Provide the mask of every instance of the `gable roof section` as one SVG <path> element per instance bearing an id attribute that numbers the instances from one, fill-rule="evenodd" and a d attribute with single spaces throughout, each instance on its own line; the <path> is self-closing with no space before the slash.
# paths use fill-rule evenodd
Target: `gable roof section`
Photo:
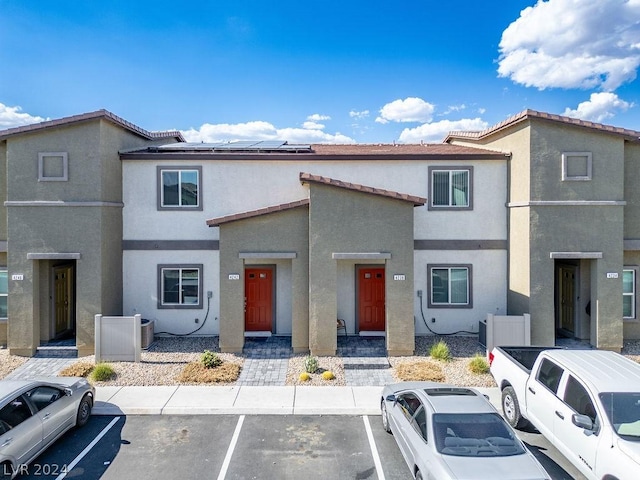
<path id="1" fill-rule="evenodd" d="M 209 227 L 213 227 L 240 220 L 252 218 L 272 213 L 284 211 L 300 207 L 309 205 L 309 199 L 307 198 L 301 200 L 267 207 L 255 210 L 214 218 L 206 221 L 206 223 Z"/>
<path id="2" fill-rule="evenodd" d="M 102 109 L 97 111 L 56 119 L 33 124 L 16 127 L 0 131 L 0 140 L 4 139 L 11 136 L 35 132 L 51 128 L 70 125 L 81 122 L 98 119 L 104 119 L 129 131 L 144 138 L 151 140 L 155 140 L 167 138 L 176 138 L 180 142 L 184 142 L 185 140 L 180 132 L 176 131 L 150 132 L 141 128 L 106 110 Z"/>
<path id="3" fill-rule="evenodd" d="M 530 119 L 540 119 L 554 122 L 566 125 L 576 126 L 591 129 L 598 132 L 619 135 L 630 141 L 640 141 L 640 132 L 638 131 L 617 127 L 574 118 L 527 109 L 509 118 L 482 131 L 451 131 L 443 141 L 445 143 L 457 138 L 461 139 L 478 140 L 488 137 L 509 127 Z"/>
<path id="4" fill-rule="evenodd" d="M 371 194 L 384 197 L 413 203 L 414 206 L 421 206 L 425 204 L 427 200 L 425 198 L 377 188 L 363 185 L 346 182 L 339 180 L 308 173 L 301 172 L 299 176 L 301 183 L 312 183 L 328 185 L 357 192 Z"/>

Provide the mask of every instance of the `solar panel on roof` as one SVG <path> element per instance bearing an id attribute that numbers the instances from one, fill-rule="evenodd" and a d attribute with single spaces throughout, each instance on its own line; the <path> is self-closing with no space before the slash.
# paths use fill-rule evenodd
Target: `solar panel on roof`
<path id="1" fill-rule="evenodd" d="M 203 152 L 207 151 L 212 152 L 291 152 L 311 151 L 311 144 L 290 144 L 286 141 L 280 140 L 264 140 L 260 141 L 250 140 L 239 140 L 241 141 L 201 143 L 189 142 L 168 144 L 156 147 L 149 147 L 157 151 L 194 151 Z"/>

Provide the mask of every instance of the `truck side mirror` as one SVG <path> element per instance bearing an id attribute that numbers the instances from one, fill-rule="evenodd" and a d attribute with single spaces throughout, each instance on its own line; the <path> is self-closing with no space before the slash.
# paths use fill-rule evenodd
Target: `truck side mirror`
<path id="1" fill-rule="evenodd" d="M 572 414 L 572 423 L 576 426 L 588 430 L 593 430 L 593 422 L 589 416 L 580 414 Z"/>

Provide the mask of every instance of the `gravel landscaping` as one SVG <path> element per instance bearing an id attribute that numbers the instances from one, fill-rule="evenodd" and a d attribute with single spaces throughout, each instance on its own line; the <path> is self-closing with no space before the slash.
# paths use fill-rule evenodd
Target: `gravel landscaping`
<path id="1" fill-rule="evenodd" d="M 116 373 L 116 378 L 106 382 L 97 382 L 96 385 L 111 386 L 181 385 L 177 378 L 188 363 L 199 361 L 202 353 L 206 350 L 217 352 L 223 361 L 243 365 L 244 355 L 219 353 L 218 337 L 158 337 L 148 350 L 142 350 L 142 362 L 110 362 Z M 496 386 L 490 374 L 474 374 L 469 371 L 468 362 L 477 354 L 485 355 L 483 349 L 475 337 L 454 336 L 446 337 L 416 337 L 415 356 L 397 357 L 388 357 L 390 371 L 394 376 L 394 368 L 402 363 L 431 359 L 429 352 L 431 346 L 441 340 L 447 343 L 452 357 L 450 361 L 431 360 L 441 366 L 445 376 L 445 382 L 453 385 L 483 387 Z M 330 385 L 337 386 L 346 385 L 343 357 L 324 356 L 318 357 L 319 369 L 308 381 L 301 381 L 298 376 L 305 371 L 304 362 L 307 355 L 301 354 L 293 354 L 289 359 L 285 385 L 311 385 L 315 386 Z M 4 377 L 16 368 L 26 362 L 29 358 L 9 355 L 6 347 L 0 346 L 0 379 Z M 622 353 L 635 361 L 640 362 L 640 341 L 626 341 Z M 331 371 L 336 377 L 332 380 L 324 380 L 320 374 L 324 371 Z M 89 356 L 78 359 L 78 362 L 95 363 L 95 357 Z M 215 384 L 218 385 L 233 385 L 233 382 Z"/>

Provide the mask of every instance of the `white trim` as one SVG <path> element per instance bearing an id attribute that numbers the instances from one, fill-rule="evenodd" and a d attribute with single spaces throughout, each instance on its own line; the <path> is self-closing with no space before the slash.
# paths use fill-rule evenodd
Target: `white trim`
<path id="1" fill-rule="evenodd" d="M 67 152 L 39 152 L 38 155 L 38 182 L 53 182 L 68 181 L 68 156 Z M 52 177 L 54 176 L 45 176 L 45 160 L 52 157 L 60 157 L 62 160 L 62 176 Z"/>
<path id="2" fill-rule="evenodd" d="M 603 258 L 603 252 L 550 252 L 550 258 L 553 259 L 599 259 Z"/>
<path id="3" fill-rule="evenodd" d="M 337 260 L 366 260 L 387 259 L 391 259 L 391 253 L 387 252 L 368 252 L 352 253 L 348 253 L 332 252 L 332 259 Z"/>
<path id="4" fill-rule="evenodd" d="M 297 252 L 240 252 L 237 256 L 241 259 L 293 259 L 297 258 Z"/>
<path id="5" fill-rule="evenodd" d="M 592 152 L 563 152 L 561 156 L 562 160 L 562 181 L 588 181 L 592 180 Z M 568 176 L 568 161 L 570 157 L 581 157 L 585 159 L 587 163 L 586 168 L 586 175 Z"/>

